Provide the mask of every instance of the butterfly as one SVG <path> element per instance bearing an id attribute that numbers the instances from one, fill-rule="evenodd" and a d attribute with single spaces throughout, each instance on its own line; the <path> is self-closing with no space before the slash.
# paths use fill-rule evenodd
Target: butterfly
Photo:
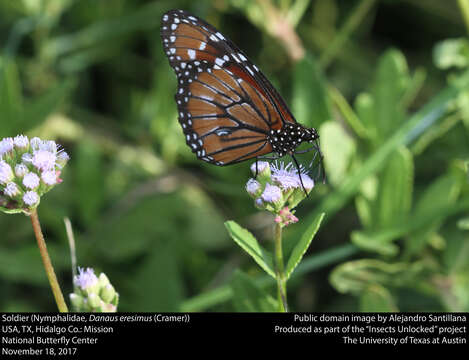
<path id="1" fill-rule="evenodd" d="M 313 128 L 307 128 L 296 121 L 282 98 L 270 82 L 236 45 L 214 27 L 203 20 L 183 10 L 171 10 L 162 15 L 161 32 L 163 48 L 178 79 L 178 88 L 175 97 L 178 109 L 179 122 L 183 130 L 187 144 L 200 160 L 219 166 L 234 164 L 254 158 L 258 159 L 270 153 L 275 153 L 274 159 L 288 155 L 292 156 L 300 175 L 300 168 L 294 155 L 315 150 L 315 157 L 319 152 L 322 165 L 318 131 Z M 311 143 L 314 147 L 298 152 L 297 147 L 304 142 Z"/>

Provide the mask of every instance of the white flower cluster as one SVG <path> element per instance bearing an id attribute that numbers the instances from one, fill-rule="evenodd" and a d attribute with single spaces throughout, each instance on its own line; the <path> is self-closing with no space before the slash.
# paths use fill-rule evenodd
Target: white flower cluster
<path id="1" fill-rule="evenodd" d="M 60 175 L 63 168 L 69 159 L 68 154 L 64 151 L 53 141 L 42 140 L 37 137 L 30 139 L 27 136 L 19 135 L 13 138 L 5 138 L 0 141 L 0 210 L 7 212 L 13 212 L 28 211 L 38 206 L 41 196 L 57 184 L 61 182 Z"/>

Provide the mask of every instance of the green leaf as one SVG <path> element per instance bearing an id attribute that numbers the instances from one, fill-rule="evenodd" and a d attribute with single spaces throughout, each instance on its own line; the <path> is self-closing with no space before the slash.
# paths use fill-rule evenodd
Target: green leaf
<path id="1" fill-rule="evenodd" d="M 143 263 L 138 267 L 136 272 L 129 276 L 129 285 L 131 289 L 126 295 L 124 291 L 120 297 L 122 306 L 126 302 L 130 304 L 132 308 L 136 308 L 142 311 L 177 311 L 179 304 L 183 298 L 183 278 L 179 264 L 180 260 L 178 253 L 175 248 L 177 245 L 173 242 L 166 239 L 159 238 L 152 242 L 146 249 L 146 253 Z M 116 291 L 120 292 L 119 287 Z"/>
<path id="2" fill-rule="evenodd" d="M 318 128 L 321 123 L 332 119 L 331 107 L 324 81 L 322 74 L 312 57 L 307 56 L 297 63 L 295 69 L 294 73 L 292 105 L 292 111 L 298 121 L 304 125 Z"/>
<path id="3" fill-rule="evenodd" d="M 359 94 L 356 98 L 354 103 L 354 107 L 357 114 L 367 131 L 366 134 L 371 139 L 375 139 L 377 135 L 377 126 L 375 118 L 375 105 L 374 98 L 368 93 L 363 92 Z"/>
<path id="4" fill-rule="evenodd" d="M 16 135 L 15 131 L 15 127 L 22 123 L 23 115 L 23 102 L 22 89 L 16 64 L 7 58 L 0 58 L 0 138 L 7 136 L 12 136 Z"/>
<path id="5" fill-rule="evenodd" d="M 348 172 L 351 160 L 356 150 L 356 145 L 354 139 L 350 137 L 339 123 L 332 121 L 328 121 L 322 125 L 320 129 L 321 147 L 323 152 L 327 178 L 334 185 L 339 185 L 344 179 Z M 340 148 L 340 152 L 336 150 Z"/>
<path id="6" fill-rule="evenodd" d="M 85 138 L 79 145 L 74 155 L 74 166 L 76 170 L 75 182 L 76 196 L 75 200 L 80 211 L 80 216 L 84 224 L 92 225 L 99 220 L 99 212 L 105 197 L 104 178 L 100 175 L 104 173 L 101 156 L 99 149 L 94 143 Z"/>
<path id="7" fill-rule="evenodd" d="M 401 223 L 407 216 L 411 208 L 413 185 L 413 176 L 414 170 L 412 154 L 406 147 L 402 146 L 389 157 L 386 165 L 381 174 L 379 180 L 379 186 L 376 210 L 376 216 L 374 224 L 376 228 L 385 227 L 389 227 L 395 224 Z"/>
<path id="8" fill-rule="evenodd" d="M 377 284 L 373 284 L 364 290 L 360 297 L 360 312 L 395 312 L 399 311 L 391 294 L 389 290 L 382 286 Z"/>
<path id="9" fill-rule="evenodd" d="M 399 248 L 395 245 L 389 242 L 395 238 L 390 238 L 386 236 L 380 236 L 380 234 L 370 234 L 365 232 L 359 231 L 353 231 L 351 234 L 351 241 L 356 245 L 365 250 L 379 253 L 381 255 L 388 256 L 392 256 L 398 254 Z"/>
<path id="10" fill-rule="evenodd" d="M 272 254 L 267 251 L 261 247 L 256 238 L 247 230 L 243 228 L 234 221 L 225 221 L 225 226 L 233 240 L 242 248 L 257 262 L 259 266 L 271 276 L 275 279 L 276 277 L 274 267 Z"/>
<path id="11" fill-rule="evenodd" d="M 434 47 L 433 54 L 433 59 L 436 66 L 441 69 L 447 69 L 451 67 L 455 67 L 462 68 L 468 66 L 469 62 L 469 41 L 465 38 L 459 38 L 455 39 L 448 39 L 440 42 Z"/>
<path id="12" fill-rule="evenodd" d="M 324 217 L 326 213 L 320 213 L 316 218 L 311 224 L 303 235 L 300 240 L 293 249 L 290 256 L 285 269 L 286 278 L 288 279 L 291 275 L 307 250 L 313 238 L 317 232 Z"/>
<path id="13" fill-rule="evenodd" d="M 378 135 L 378 142 L 386 139 L 400 126 L 404 119 L 404 112 L 400 104 L 406 88 L 410 80 L 406 60 L 404 56 L 399 50 L 391 49 L 386 52 L 379 60 L 375 83 L 373 91 L 373 95 L 375 102 L 375 120 L 377 125 Z"/>
<path id="14" fill-rule="evenodd" d="M 276 312 L 278 307 L 277 301 L 268 294 L 260 287 L 250 277 L 240 270 L 236 270 L 232 279 L 231 286 L 233 293 L 233 301 L 236 311 L 245 312 Z"/>
<path id="15" fill-rule="evenodd" d="M 373 259 L 361 259 L 359 260 L 349 261 L 338 266 L 331 272 L 330 279 L 331 284 L 341 293 L 350 293 L 359 295 L 371 286 L 377 284 L 384 286 L 389 285 L 399 285 L 403 282 L 407 281 L 408 274 L 411 273 L 411 265 L 403 262 L 391 263 Z"/>
<path id="16" fill-rule="evenodd" d="M 413 217 L 415 222 L 419 222 L 421 218 L 426 218 L 433 209 L 447 207 L 455 204 L 461 189 L 461 182 L 454 176 L 450 174 L 439 178 L 428 187 L 416 204 Z M 425 227 L 419 229 L 412 234 L 406 242 L 406 254 L 411 255 L 420 252 L 430 239 L 430 235 L 439 229 L 447 215 L 441 212 L 434 217 L 432 223 Z"/>

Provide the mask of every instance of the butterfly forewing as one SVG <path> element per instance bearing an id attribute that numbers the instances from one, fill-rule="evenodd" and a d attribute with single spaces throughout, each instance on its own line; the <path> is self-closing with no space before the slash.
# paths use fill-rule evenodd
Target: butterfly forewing
<path id="1" fill-rule="evenodd" d="M 204 21 L 182 10 L 172 10 L 163 15 L 161 31 L 164 50 L 178 78 L 178 88 L 175 96 L 179 114 L 179 121 L 186 137 L 186 142 L 200 159 L 218 165 L 225 165 L 242 161 L 272 152 L 272 147 L 268 140 L 268 134 L 273 129 L 280 129 L 285 122 L 295 122 L 288 109 L 279 95 L 265 77 L 230 40 Z"/>

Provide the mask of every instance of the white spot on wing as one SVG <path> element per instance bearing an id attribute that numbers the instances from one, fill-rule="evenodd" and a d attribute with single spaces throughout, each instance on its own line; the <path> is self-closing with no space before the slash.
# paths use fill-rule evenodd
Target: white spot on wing
<path id="1" fill-rule="evenodd" d="M 201 42 L 200 47 L 199 45 L 199 50 L 204 50 L 206 46 L 206 43 L 205 42 Z"/>
<path id="2" fill-rule="evenodd" d="M 215 60 L 215 64 L 221 67 L 221 65 L 222 67 L 225 61 L 219 58 L 216 58 Z"/>
<path id="3" fill-rule="evenodd" d="M 196 51 L 192 49 L 188 49 L 190 50 L 187 50 L 187 53 L 190 59 L 195 59 L 196 55 Z"/>

